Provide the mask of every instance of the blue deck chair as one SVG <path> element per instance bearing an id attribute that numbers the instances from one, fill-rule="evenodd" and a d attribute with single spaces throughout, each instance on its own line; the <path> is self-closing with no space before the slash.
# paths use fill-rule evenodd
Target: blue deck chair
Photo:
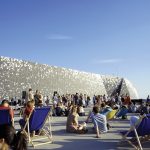
<path id="1" fill-rule="evenodd" d="M 30 143 L 31 143 L 33 147 L 45 144 L 52 143 L 52 134 L 51 130 L 50 115 L 51 108 L 49 107 L 43 107 L 39 108 L 34 108 L 34 110 L 30 113 L 29 118 L 27 118 L 26 122 L 22 120 L 19 121 L 20 125 L 23 126 L 24 124 L 23 130 L 26 135 L 27 135 L 29 142 Z M 40 131 L 44 132 L 45 135 L 43 136 L 35 135 L 37 136 L 31 137 L 30 134 L 34 131 Z M 46 125 L 46 121 L 48 121 L 48 125 Z M 46 139 L 47 139 L 49 140 L 47 141 L 42 141 Z M 40 135 L 40 132 L 39 133 Z"/>
<path id="2" fill-rule="evenodd" d="M 140 140 L 140 138 L 143 138 L 145 136 L 149 136 L 150 134 L 150 114 L 146 114 L 148 115 L 143 116 L 137 121 L 135 125 L 131 127 L 129 131 L 124 131 L 120 133 L 123 135 L 123 140 L 125 140 L 136 149 L 138 149 L 143 150 Z M 134 138 L 134 137 L 136 138 L 138 145 L 136 145 L 127 138 Z"/>
<path id="3" fill-rule="evenodd" d="M 116 117 L 119 118 L 123 116 L 126 116 L 128 112 L 128 109 L 126 108 L 120 108 L 120 110 L 116 113 Z"/>
<path id="4" fill-rule="evenodd" d="M 15 125 L 14 124 L 14 120 L 11 120 L 11 118 L 10 114 L 9 109 L 2 109 L 4 110 L 0 110 L 0 125 L 5 124 Z"/>

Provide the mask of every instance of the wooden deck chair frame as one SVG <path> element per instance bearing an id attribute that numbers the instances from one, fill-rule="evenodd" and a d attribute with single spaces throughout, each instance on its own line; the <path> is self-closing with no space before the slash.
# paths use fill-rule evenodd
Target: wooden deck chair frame
<path id="1" fill-rule="evenodd" d="M 10 110 L 8 109 L 4 109 L 0 110 L 0 115 L 6 115 L 7 113 L 7 118 L 4 119 L 7 119 L 3 122 L 5 123 L 0 123 L 1 124 L 9 124 L 13 126 L 14 126 L 14 118 L 11 119 L 10 112 Z M 1 118 L 0 120 L 1 122 Z M 1 114 L 2 113 L 4 114 Z"/>
<path id="2" fill-rule="evenodd" d="M 28 142 L 34 147 L 46 144 L 52 143 L 52 138 L 51 123 L 51 109 L 50 107 L 50 111 L 49 111 L 47 116 L 46 117 L 44 121 L 43 126 L 40 130 L 42 130 L 42 133 L 43 131 L 45 135 L 44 136 L 36 135 L 33 137 L 31 137 L 30 132 L 30 119 L 32 115 L 33 112 L 36 111 L 36 107 L 30 114 L 26 121 L 26 122 L 23 128 L 23 132 L 24 132 L 28 139 Z M 42 143 L 36 143 L 38 144 L 34 143 L 40 140 L 45 140 L 45 139 L 49 140 L 45 142 L 43 141 L 40 142 Z M 48 119 L 48 127 L 46 127 L 46 122 Z M 38 109 L 40 109 L 39 107 Z M 40 135 L 40 132 L 39 133 Z"/>
<path id="3" fill-rule="evenodd" d="M 138 120 L 134 126 L 131 126 L 131 127 L 128 132 L 124 135 L 122 135 L 123 139 L 121 139 L 126 141 L 137 150 L 143 150 L 140 140 L 140 137 L 138 136 L 137 129 L 141 122 L 142 122 L 143 118 L 147 117 L 145 116 L 141 116 L 139 120 Z M 129 140 L 127 136 L 128 136 L 128 134 L 132 131 L 134 131 L 136 140 L 137 140 L 138 145 L 136 146 L 134 143 Z"/>

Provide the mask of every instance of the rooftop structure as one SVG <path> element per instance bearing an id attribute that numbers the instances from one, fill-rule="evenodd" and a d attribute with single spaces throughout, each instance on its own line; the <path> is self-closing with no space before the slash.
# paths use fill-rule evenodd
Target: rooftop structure
<path id="1" fill-rule="evenodd" d="M 91 73 L 83 72 L 75 70 L 41 64 L 26 61 L 22 60 L 0 56 L 0 94 L 3 98 L 3 96 L 8 96 L 12 97 L 17 96 L 21 96 L 22 91 L 25 91 L 31 88 L 35 91 L 37 89 L 41 91 L 43 95 L 52 95 L 54 91 L 56 91 L 61 94 L 70 93 L 77 93 L 75 92 L 86 94 L 90 96 L 94 95 L 94 94 L 98 95 L 102 95 L 104 94 L 110 96 L 114 95 L 116 93 L 122 94 L 126 94 L 130 95 L 131 98 L 138 98 L 138 95 L 136 90 L 131 83 L 131 82 L 124 78 L 117 77 L 109 75 L 103 75 Z"/>

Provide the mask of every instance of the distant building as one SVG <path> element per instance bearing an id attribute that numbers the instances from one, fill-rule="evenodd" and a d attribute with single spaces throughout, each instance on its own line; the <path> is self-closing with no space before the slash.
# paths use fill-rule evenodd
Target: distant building
<path id="1" fill-rule="evenodd" d="M 42 95 L 52 95 L 54 91 L 56 91 L 61 94 L 65 94 L 68 93 L 72 94 L 77 92 L 80 93 L 86 94 L 91 96 L 95 94 L 98 95 L 102 95 L 104 94 L 110 96 L 116 94 L 114 93 L 127 94 L 131 96 L 131 98 L 138 98 L 138 95 L 136 89 L 132 86 L 131 82 L 126 79 L 109 75 L 102 75 L 91 73 L 83 72 L 75 70 L 58 67 L 54 66 L 50 66 L 43 64 L 34 63 L 30 62 L 1 56 L 0 59 L 0 96 L 5 96 L 7 95 L 11 97 L 17 96 L 21 97 L 22 91 L 26 91 L 30 88 L 32 88 L 34 92 L 37 88 L 38 89 L 44 94 Z"/>

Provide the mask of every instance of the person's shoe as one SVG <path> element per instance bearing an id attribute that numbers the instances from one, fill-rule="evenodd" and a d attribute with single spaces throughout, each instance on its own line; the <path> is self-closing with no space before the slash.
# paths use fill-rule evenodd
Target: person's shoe
<path id="1" fill-rule="evenodd" d="M 96 135 L 95 139 L 96 138 L 101 138 L 101 137 Z"/>
<path id="2" fill-rule="evenodd" d="M 109 123 L 107 123 L 107 129 L 109 130 L 111 127 Z"/>

